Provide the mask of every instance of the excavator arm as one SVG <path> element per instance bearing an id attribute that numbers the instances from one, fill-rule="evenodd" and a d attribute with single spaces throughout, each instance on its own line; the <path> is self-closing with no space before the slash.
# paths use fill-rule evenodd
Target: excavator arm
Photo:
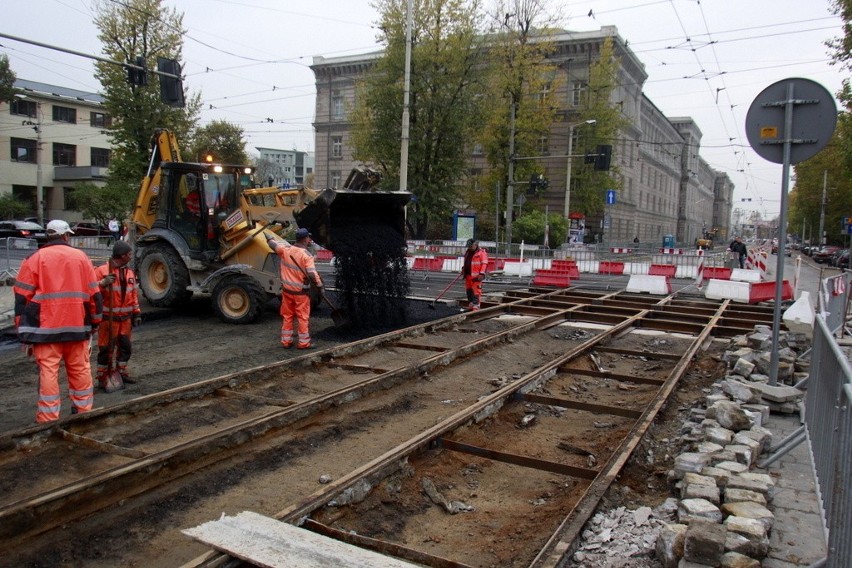
<path id="1" fill-rule="evenodd" d="M 156 216 L 160 195 L 159 190 L 162 171 L 160 166 L 162 162 L 181 162 L 180 151 L 175 136 L 171 131 L 163 129 L 157 129 L 154 134 L 151 141 L 151 154 L 146 175 L 142 180 L 132 214 L 132 228 L 136 235 L 142 235 L 151 228 Z"/>

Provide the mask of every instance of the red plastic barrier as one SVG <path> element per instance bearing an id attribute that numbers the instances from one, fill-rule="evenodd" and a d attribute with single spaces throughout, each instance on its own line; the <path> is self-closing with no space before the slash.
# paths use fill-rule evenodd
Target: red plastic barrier
<path id="1" fill-rule="evenodd" d="M 432 258 L 416 257 L 412 266 L 412 270 L 439 271 L 443 268 L 444 259 L 440 258 Z"/>
<path id="2" fill-rule="evenodd" d="M 599 267 L 598 274 L 623 274 L 624 270 L 624 262 L 602 261 L 599 263 Z"/>
<path id="3" fill-rule="evenodd" d="M 569 277 L 575 279 L 580 277 L 580 273 L 576 261 L 572 260 L 553 260 L 551 263 L 551 269 L 567 273 Z"/>
<path id="4" fill-rule="evenodd" d="M 333 257 L 333 252 L 325 249 L 317 250 L 316 260 L 320 261 L 324 261 L 329 262 Z"/>
<path id="5" fill-rule="evenodd" d="M 749 294 L 749 303 L 757 303 L 765 301 L 774 300 L 775 294 L 776 282 L 760 282 L 758 283 L 751 283 Z M 790 300 L 794 297 L 792 287 L 788 281 L 784 279 L 782 287 L 782 300 Z"/>
<path id="6" fill-rule="evenodd" d="M 560 271 L 549 269 L 540 269 L 536 271 L 532 284 L 536 286 L 566 287 L 570 286 L 570 279 L 567 272 Z"/>
<path id="7" fill-rule="evenodd" d="M 723 267 L 709 267 L 705 266 L 704 271 L 704 279 L 711 279 L 730 280 L 732 273 L 732 269 Z"/>
<path id="8" fill-rule="evenodd" d="M 487 272 L 492 272 L 496 270 L 503 270 L 505 266 L 506 259 L 500 258 L 489 258 L 487 268 Z"/>
<path id="9" fill-rule="evenodd" d="M 651 264 L 648 275 L 666 276 L 668 278 L 674 277 L 676 273 L 677 267 L 674 265 L 669 265 Z"/>

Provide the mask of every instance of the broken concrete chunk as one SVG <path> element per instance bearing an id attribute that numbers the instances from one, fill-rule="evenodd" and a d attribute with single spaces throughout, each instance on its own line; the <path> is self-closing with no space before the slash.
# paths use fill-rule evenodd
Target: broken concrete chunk
<path id="1" fill-rule="evenodd" d="M 768 530 L 765 524 L 758 519 L 743 517 L 732 514 L 724 520 L 724 526 L 730 531 L 734 532 L 743 536 L 754 542 L 760 542 L 768 537 Z"/>
<path id="2" fill-rule="evenodd" d="M 715 411 L 714 419 L 724 428 L 737 432 L 741 430 L 749 429 L 753 426 L 753 422 L 741 408 L 737 403 L 726 401 L 719 401 L 712 407 Z"/>
<path id="3" fill-rule="evenodd" d="M 679 472 L 678 478 L 682 477 L 684 473 L 689 472 L 700 473 L 700 471 L 710 463 L 711 457 L 707 454 L 692 452 L 686 452 L 679 455 L 675 458 L 674 468 L 676 472 Z"/>
<path id="4" fill-rule="evenodd" d="M 736 552 L 748 556 L 752 558 L 761 559 L 765 558 L 768 554 L 769 550 L 769 540 L 767 539 L 758 542 L 754 542 L 742 535 L 729 530 L 726 537 L 725 547 L 727 551 Z"/>
<path id="5" fill-rule="evenodd" d="M 732 475 L 730 471 L 714 467 L 709 466 L 702 469 L 701 475 L 713 478 L 718 486 L 724 488 L 727 484 L 728 479 Z"/>
<path id="6" fill-rule="evenodd" d="M 655 549 L 657 558 L 661 563 L 664 568 L 677 568 L 679 559 L 683 557 L 685 536 L 688 527 L 684 524 L 665 524 L 662 528 L 658 537 Z"/>
<path id="7" fill-rule="evenodd" d="M 795 403 L 801 400 L 803 396 L 804 392 L 791 386 L 779 385 L 773 386 L 766 384 L 757 383 L 753 385 L 761 394 L 762 398 L 766 401 L 781 403 Z"/>
<path id="8" fill-rule="evenodd" d="M 741 358 L 736 361 L 732 370 L 733 373 L 747 378 L 751 375 L 755 368 L 755 364 L 748 361 L 742 358 Z"/>
<path id="9" fill-rule="evenodd" d="M 761 568 L 761 562 L 742 554 L 735 552 L 726 552 L 721 558 L 720 568 Z"/>
<path id="10" fill-rule="evenodd" d="M 707 428 L 704 432 L 705 440 L 723 447 L 731 443 L 734 435 L 734 432 L 726 428 L 719 427 L 717 428 Z"/>
<path id="11" fill-rule="evenodd" d="M 718 506 L 720 502 L 720 490 L 715 484 L 711 485 L 691 484 L 684 484 L 682 492 L 682 499 L 703 499 L 708 501 Z"/>
<path id="12" fill-rule="evenodd" d="M 722 506 L 722 511 L 726 514 L 730 515 L 726 522 L 732 518 L 743 519 L 747 521 L 755 521 L 760 523 L 764 528 L 764 536 L 768 535 L 775 521 L 774 514 L 761 504 L 749 501 L 745 502 L 727 503 Z M 748 537 L 749 535 L 743 531 L 728 527 Z"/>
<path id="13" fill-rule="evenodd" d="M 714 467 L 731 472 L 732 473 L 737 474 L 748 471 L 748 467 L 738 462 L 734 461 L 724 461 L 716 464 Z"/>
<path id="14" fill-rule="evenodd" d="M 745 489 L 727 488 L 724 493 L 724 503 L 749 502 L 753 502 L 765 506 L 767 503 L 766 497 L 762 493 Z"/>

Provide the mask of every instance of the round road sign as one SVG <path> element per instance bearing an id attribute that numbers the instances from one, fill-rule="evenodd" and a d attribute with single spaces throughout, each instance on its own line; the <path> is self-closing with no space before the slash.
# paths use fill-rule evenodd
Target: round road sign
<path id="1" fill-rule="evenodd" d="M 745 124 L 748 141 L 757 154 L 770 162 L 783 163 L 784 144 L 788 139 L 791 144 L 790 163 L 797 163 L 812 157 L 826 145 L 834 132 L 837 118 L 836 105 L 832 94 L 821 85 L 809 79 L 797 78 L 790 78 L 775 83 L 764 89 L 754 100 L 748 111 Z M 788 104 L 792 104 L 792 123 L 791 132 L 785 133 L 785 114 Z"/>

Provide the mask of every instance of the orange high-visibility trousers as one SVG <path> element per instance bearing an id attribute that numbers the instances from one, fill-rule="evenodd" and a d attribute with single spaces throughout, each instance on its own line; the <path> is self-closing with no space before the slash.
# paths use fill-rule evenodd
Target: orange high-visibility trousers
<path id="1" fill-rule="evenodd" d="M 282 296 L 281 308 L 280 313 L 282 317 L 281 344 L 285 347 L 290 347 L 293 343 L 296 336 L 296 330 L 294 330 L 294 319 L 297 320 L 297 326 L 298 336 L 297 347 L 302 348 L 310 346 L 311 342 L 309 330 L 309 322 L 311 306 L 310 296 L 306 294 L 291 294 L 284 292 Z"/>
<path id="2" fill-rule="evenodd" d="M 73 410 L 79 413 L 90 411 L 93 406 L 93 384 L 90 365 L 89 340 L 33 344 L 33 353 L 39 367 L 39 397 L 36 416 L 36 422 L 46 422 L 58 420 L 60 416 L 61 402 L 59 383 L 59 364 L 64 360 Z"/>
<path id="3" fill-rule="evenodd" d="M 465 281 L 466 295 L 470 305 L 470 310 L 478 310 L 480 307 L 480 301 L 482 293 L 482 282 L 475 276 L 465 276 Z"/>

